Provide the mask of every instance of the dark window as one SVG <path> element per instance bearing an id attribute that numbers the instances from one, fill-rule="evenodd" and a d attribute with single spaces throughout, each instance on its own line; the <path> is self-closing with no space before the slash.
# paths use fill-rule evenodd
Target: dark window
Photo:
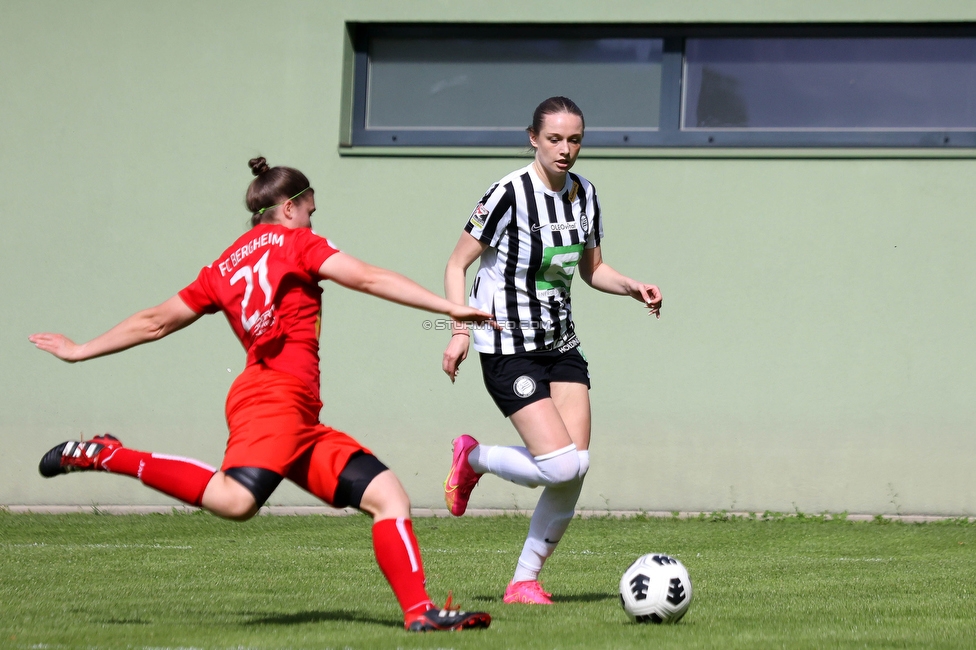
<path id="1" fill-rule="evenodd" d="M 551 95 L 566 95 L 585 108 L 588 129 L 624 128 L 657 129 L 658 123 L 662 42 L 654 39 L 541 39 L 519 40 L 487 39 L 411 39 L 375 38 L 369 45 L 366 128 L 421 129 L 492 129 L 524 131 L 537 104 Z"/>
<path id="2" fill-rule="evenodd" d="M 976 129 L 976 38 L 777 39 L 687 39 L 685 47 L 685 98 L 681 124 L 684 129 L 871 130 L 911 130 Z"/>
<path id="3" fill-rule="evenodd" d="M 481 25 L 349 24 L 354 49 L 351 136 L 345 144 L 355 146 L 528 146 L 525 132 L 536 104 L 552 95 L 570 96 L 586 114 L 586 147 L 976 147 L 976 24 L 923 25 Z"/>

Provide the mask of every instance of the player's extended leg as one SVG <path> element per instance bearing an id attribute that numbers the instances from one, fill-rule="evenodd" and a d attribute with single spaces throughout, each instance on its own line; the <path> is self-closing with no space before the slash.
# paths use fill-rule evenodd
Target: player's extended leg
<path id="1" fill-rule="evenodd" d="M 553 552 L 571 522 L 589 463 L 590 412 L 587 387 L 583 384 L 566 382 L 551 382 L 550 387 L 553 406 L 576 447 L 579 464 L 577 476 L 563 483 L 546 486 L 535 508 L 526 540 L 523 546 L 512 582 L 506 593 L 506 602 L 522 602 L 535 603 L 541 600 L 536 598 L 538 576 L 546 560 Z M 513 415 L 513 422 L 518 421 L 516 426 L 523 426 L 530 437 L 529 429 L 540 426 L 555 426 L 552 422 L 540 422 L 539 414 L 530 412 L 521 416 L 517 413 Z M 550 420 L 554 416 L 549 412 L 544 417 Z"/>
<path id="2" fill-rule="evenodd" d="M 260 506 L 251 490 L 230 475 L 194 459 L 142 451 L 124 447 L 118 439 L 108 433 L 86 441 L 68 441 L 52 448 L 41 460 L 38 471 L 47 478 L 74 471 L 104 471 L 138 478 L 144 485 L 193 506 L 206 508 L 218 516 L 239 520 L 247 519 L 254 515 Z M 233 468 L 229 473 L 243 469 L 260 472 L 268 471 L 251 468 Z M 279 483 L 282 477 L 275 475 Z"/>
<path id="3" fill-rule="evenodd" d="M 445 483 L 445 501 L 451 514 L 458 516 L 464 515 L 471 492 L 483 474 L 488 473 L 526 487 L 550 486 L 572 480 L 578 473 L 577 447 L 562 420 L 552 398 L 547 397 L 525 406 L 510 416 L 525 443 L 525 447 L 483 445 L 468 434 L 455 438 L 452 465 Z"/>
<path id="4" fill-rule="evenodd" d="M 350 457 L 335 481 L 328 442 L 322 442 L 314 448 L 306 464 L 302 463 L 288 478 L 335 507 L 353 507 L 373 516 L 372 538 L 376 561 L 391 587 L 404 613 L 404 627 L 411 631 L 459 630 L 486 627 L 490 624 L 491 617 L 485 612 L 467 612 L 449 609 L 449 603 L 442 609 L 437 607 L 427 594 L 421 553 L 412 527 L 409 498 L 395 474 L 370 453 L 358 452 Z"/>
<path id="5" fill-rule="evenodd" d="M 359 502 L 350 504 L 372 516 L 374 521 L 372 529 L 373 548 L 377 563 L 390 584 L 404 613 L 406 622 L 435 606 L 426 591 L 424 570 L 419 545 L 413 532 L 410 516 L 410 504 L 408 496 L 394 473 L 390 469 L 385 469 L 370 479 Z"/>
<path id="6" fill-rule="evenodd" d="M 541 483 L 546 486 L 535 508 L 528 533 L 512 581 L 506 590 L 504 601 L 510 603 L 551 604 L 550 595 L 541 588 L 538 577 L 547 558 L 551 556 L 571 521 L 589 463 L 588 447 L 590 430 L 590 414 L 587 387 L 583 384 L 567 382 L 551 382 L 551 399 L 531 404 L 512 415 L 511 419 L 527 444 L 534 443 L 537 450 L 542 440 L 542 450 L 557 444 L 563 440 L 559 434 L 564 431 L 573 443 L 569 451 L 562 449 L 535 457 L 537 464 L 544 464 L 537 459 L 551 457 L 552 453 L 564 452 L 560 457 L 568 459 L 562 464 L 567 470 L 573 464 L 567 460 L 575 455 L 576 473 L 560 482 Z M 493 450 L 485 448 L 483 452 L 490 460 Z"/>

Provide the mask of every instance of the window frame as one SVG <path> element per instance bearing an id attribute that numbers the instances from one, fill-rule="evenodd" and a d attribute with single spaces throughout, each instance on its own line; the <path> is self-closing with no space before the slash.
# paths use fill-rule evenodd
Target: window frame
<path id="1" fill-rule="evenodd" d="M 976 23 L 884 23 L 862 24 L 828 23 L 776 24 L 582 24 L 438 23 L 347 23 L 349 65 L 351 69 L 351 87 L 345 101 L 351 102 L 350 124 L 342 145 L 347 148 L 399 149 L 418 148 L 442 148 L 462 150 L 472 148 L 523 148 L 528 145 L 525 131 L 462 129 L 423 129 L 365 128 L 368 85 L 368 47 L 371 38 L 479 38 L 544 39 L 651 38 L 663 40 L 659 124 L 657 130 L 600 129 L 586 131 L 586 149 L 628 150 L 683 149 L 819 149 L 860 148 L 940 150 L 976 148 L 976 129 L 896 130 L 751 130 L 722 128 L 681 130 L 683 95 L 685 39 L 700 38 L 976 38 Z"/>

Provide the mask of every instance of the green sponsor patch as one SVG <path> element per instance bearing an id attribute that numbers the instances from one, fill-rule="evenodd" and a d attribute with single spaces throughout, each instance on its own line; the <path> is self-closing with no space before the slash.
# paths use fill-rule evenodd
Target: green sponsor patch
<path id="1" fill-rule="evenodd" d="M 542 263 L 536 275 L 536 291 L 544 291 L 558 288 L 569 289 L 577 266 L 583 250 L 583 243 L 573 245 L 552 247 L 545 247 Z"/>

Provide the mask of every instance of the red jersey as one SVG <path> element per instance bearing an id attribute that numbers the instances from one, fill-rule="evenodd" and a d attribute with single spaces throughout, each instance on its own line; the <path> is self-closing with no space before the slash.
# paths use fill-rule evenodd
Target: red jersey
<path id="1" fill-rule="evenodd" d="M 318 343 L 322 307 L 318 271 L 325 260 L 338 251 L 330 243 L 307 228 L 290 229 L 277 224 L 261 224 L 246 232 L 216 260 L 201 270 L 196 280 L 178 293 L 189 309 L 199 314 L 223 312 L 247 352 L 247 366 L 260 363 L 269 368 L 290 374 L 300 379 L 313 390 L 316 397 L 320 394 Z"/>

